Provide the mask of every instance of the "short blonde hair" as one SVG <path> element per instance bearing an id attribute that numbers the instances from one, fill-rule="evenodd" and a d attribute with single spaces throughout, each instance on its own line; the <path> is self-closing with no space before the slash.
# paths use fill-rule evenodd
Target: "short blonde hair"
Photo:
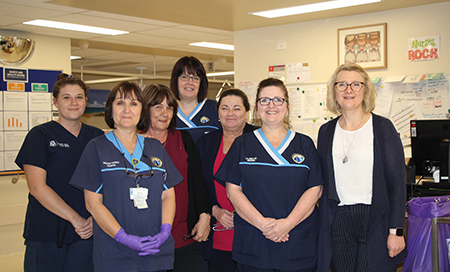
<path id="1" fill-rule="evenodd" d="M 341 112 L 340 105 L 337 103 L 335 90 L 335 86 L 337 75 L 342 71 L 354 71 L 358 72 L 363 77 L 364 81 L 364 98 L 362 103 L 363 111 L 366 113 L 372 112 L 375 107 L 376 92 L 375 87 L 367 73 L 360 65 L 352 63 L 343 64 L 337 68 L 331 77 L 328 82 L 327 91 L 327 101 L 326 103 L 328 110 L 335 114 L 340 114 Z"/>
<path id="2" fill-rule="evenodd" d="M 258 105 L 259 107 L 258 99 L 259 101 L 261 91 L 266 87 L 268 87 L 272 86 L 280 88 L 282 91 L 286 100 L 285 102 L 287 106 L 287 113 L 284 119 L 283 125 L 288 129 L 291 129 L 292 126 L 291 126 L 289 118 L 290 111 L 289 108 L 289 97 L 287 89 L 283 82 L 281 80 L 274 78 L 268 78 L 261 81 L 258 86 L 257 91 L 255 105 L 253 112 L 253 118 L 252 123 L 257 126 L 261 126 L 261 119 L 257 112 L 258 112 Z"/>

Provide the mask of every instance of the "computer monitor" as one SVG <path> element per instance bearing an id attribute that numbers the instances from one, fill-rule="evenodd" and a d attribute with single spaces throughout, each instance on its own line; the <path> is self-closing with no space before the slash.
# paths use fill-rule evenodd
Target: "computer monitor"
<path id="1" fill-rule="evenodd" d="M 443 151 L 440 149 L 441 143 L 446 143 L 442 140 L 450 139 L 450 119 L 429 119 L 427 120 L 411 120 L 410 123 L 412 158 L 414 162 L 416 170 L 416 175 L 421 176 L 431 176 L 435 169 L 439 169 L 440 156 L 443 156 Z M 448 171 L 448 159 L 445 165 L 441 166 Z M 446 151 L 448 157 L 448 146 Z"/>

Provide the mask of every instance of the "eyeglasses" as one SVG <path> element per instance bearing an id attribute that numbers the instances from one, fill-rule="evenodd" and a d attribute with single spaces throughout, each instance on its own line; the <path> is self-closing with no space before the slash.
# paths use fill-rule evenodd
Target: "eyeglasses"
<path id="1" fill-rule="evenodd" d="M 267 106 L 270 104 L 271 100 L 275 106 L 282 106 L 286 99 L 282 98 L 278 98 L 278 97 L 273 98 L 263 97 L 264 98 L 259 98 L 258 101 L 259 102 L 261 106 Z"/>
<path id="2" fill-rule="evenodd" d="M 343 82 L 336 82 L 335 85 L 336 90 L 343 92 L 347 90 L 347 89 L 349 85 L 354 92 L 359 92 L 362 88 L 364 85 L 364 83 L 363 82 L 355 81 L 351 83 Z"/>
<path id="3" fill-rule="evenodd" d="M 179 77 L 182 81 L 187 82 L 190 80 L 188 79 L 193 79 L 191 80 L 195 83 L 200 83 L 201 79 L 200 77 L 196 76 L 190 76 L 186 74 L 181 74 Z"/>
<path id="4" fill-rule="evenodd" d="M 195 237 L 196 234 L 186 234 L 184 235 L 183 236 L 183 240 L 185 241 L 189 239 L 193 239 L 191 238 Z"/>
<path id="5" fill-rule="evenodd" d="M 214 224 L 212 228 L 214 232 L 215 231 L 223 231 L 234 230 L 234 228 L 225 228 L 222 224 L 218 222 L 219 223 Z"/>
<path id="6" fill-rule="evenodd" d="M 125 169 L 127 174 L 127 177 L 135 179 L 136 182 L 138 183 L 138 182 L 141 178 L 144 179 L 148 179 L 152 177 L 154 175 L 150 160 L 143 152 L 142 157 L 146 158 L 148 160 L 148 164 L 151 170 L 151 173 L 149 174 L 139 174 L 139 173 L 135 171 L 133 172 L 129 172 L 127 166 L 125 156 L 122 152 L 122 154 L 124 162 Z"/>

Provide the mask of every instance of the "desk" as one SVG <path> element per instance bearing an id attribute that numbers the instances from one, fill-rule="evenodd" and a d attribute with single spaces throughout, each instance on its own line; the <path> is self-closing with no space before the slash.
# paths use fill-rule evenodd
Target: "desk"
<path id="1" fill-rule="evenodd" d="M 435 272 L 439 272 L 439 242 L 438 238 L 439 236 L 438 225 L 439 223 L 450 224 L 450 217 L 436 217 L 431 219 L 432 235 L 432 271 Z"/>

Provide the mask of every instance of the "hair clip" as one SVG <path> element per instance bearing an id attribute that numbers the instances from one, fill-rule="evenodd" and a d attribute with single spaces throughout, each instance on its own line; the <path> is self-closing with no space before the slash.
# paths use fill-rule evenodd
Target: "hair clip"
<path id="1" fill-rule="evenodd" d="M 68 75 L 68 78 L 74 78 L 74 76 L 75 75 L 72 74 Z"/>

